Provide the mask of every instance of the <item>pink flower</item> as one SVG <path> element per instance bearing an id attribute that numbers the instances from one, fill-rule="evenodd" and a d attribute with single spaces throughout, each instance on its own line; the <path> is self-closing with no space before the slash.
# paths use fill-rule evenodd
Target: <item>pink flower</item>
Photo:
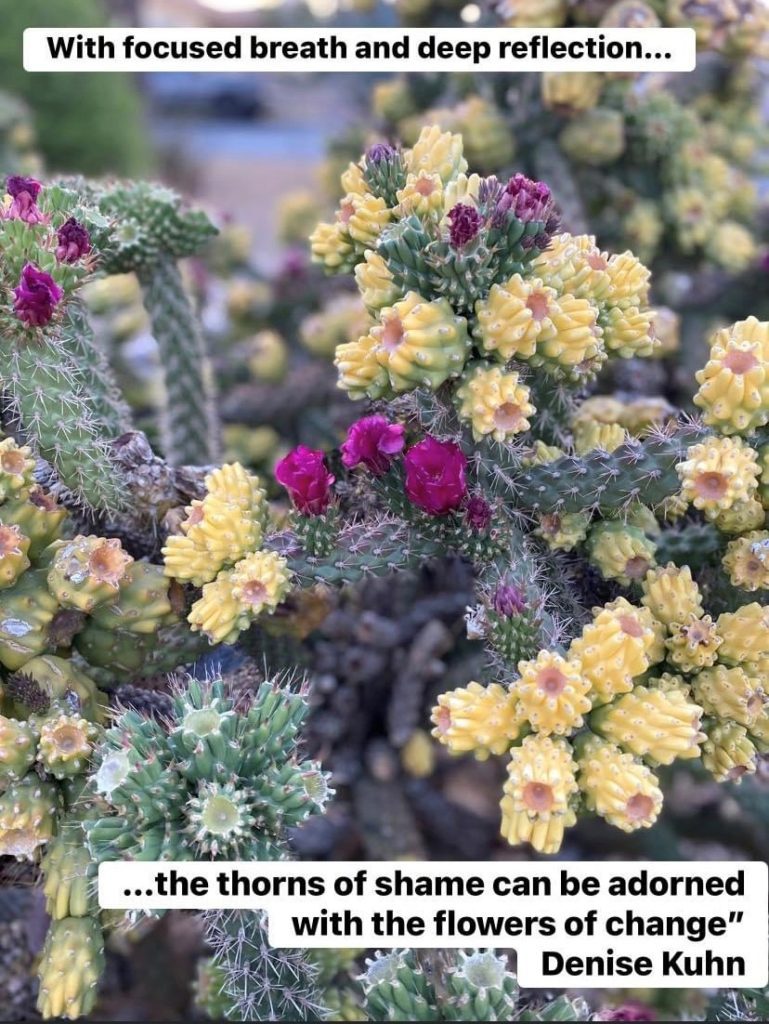
<path id="1" fill-rule="evenodd" d="M 466 458 L 456 443 L 451 441 L 441 442 L 430 436 L 409 449 L 404 459 L 405 473 L 405 491 L 411 502 L 431 515 L 444 515 L 459 508 L 467 492 L 465 472 Z"/>
<path id="2" fill-rule="evenodd" d="M 63 292 L 50 275 L 28 262 L 23 269 L 18 287 L 14 291 L 14 311 L 21 320 L 31 326 L 45 326 L 52 318 L 55 306 L 62 300 Z"/>
<path id="3" fill-rule="evenodd" d="M 275 471 L 275 477 L 288 491 L 296 509 L 303 514 L 310 516 L 321 515 L 326 511 L 331 499 L 331 487 L 336 478 L 326 468 L 323 452 L 300 445 L 278 462 Z"/>
<path id="4" fill-rule="evenodd" d="M 91 251 L 91 242 L 88 230 L 74 218 L 69 218 L 59 229 L 57 233 L 57 240 L 56 257 L 61 262 L 72 263 L 76 262 Z"/>
<path id="5" fill-rule="evenodd" d="M 46 222 L 47 217 L 38 209 L 36 201 L 42 187 L 41 183 L 32 177 L 14 176 L 7 177 L 6 190 L 13 200 L 5 216 L 9 219 L 19 219 L 31 224 Z"/>
<path id="6" fill-rule="evenodd" d="M 347 438 L 341 447 L 343 465 L 350 469 L 362 464 L 376 476 L 381 476 L 388 470 L 394 456 L 403 451 L 405 427 L 401 424 L 391 423 L 383 416 L 373 415 L 359 420 L 350 427 Z"/>

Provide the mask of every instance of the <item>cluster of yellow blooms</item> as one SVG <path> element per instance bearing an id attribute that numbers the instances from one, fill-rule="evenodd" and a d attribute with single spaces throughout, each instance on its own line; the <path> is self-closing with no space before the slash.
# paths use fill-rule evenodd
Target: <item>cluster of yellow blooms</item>
<path id="1" fill-rule="evenodd" d="M 565 829 L 575 824 L 581 809 L 594 812 L 625 832 L 654 825 L 664 800 L 654 768 L 681 759 L 699 758 L 717 780 L 734 780 L 755 769 L 756 750 L 769 749 L 769 696 L 764 691 L 769 665 L 769 609 L 754 603 L 712 619 L 704 613 L 699 589 L 689 570 L 671 564 L 646 573 L 640 606 L 621 597 L 594 612 L 593 618 L 564 653 L 542 650 L 535 659 L 518 663 L 519 677 L 507 687 L 495 683 L 485 687 L 475 682 L 441 695 L 433 714 L 434 736 L 454 754 L 473 752 L 478 759 L 509 753 L 508 774 L 501 803 L 503 836 L 513 845 L 529 841 L 539 852 L 554 853 L 560 848 Z"/>
<path id="2" fill-rule="evenodd" d="M 536 410 L 520 372 L 506 365 L 512 360 L 576 382 L 591 379 L 609 356 L 625 358 L 651 356 L 661 345 L 655 330 L 655 311 L 648 307 L 649 272 L 630 252 L 612 256 L 600 250 L 592 236 L 555 235 L 546 249 L 525 263 L 525 269 L 485 288 L 465 316 L 458 314 L 448 297 L 426 290 L 426 294 L 398 286 L 381 243 L 416 216 L 430 239 L 446 246 L 450 214 L 459 204 L 477 214 L 477 245 L 483 249 L 488 213 L 483 204 L 483 181 L 476 173 L 468 176 L 462 137 L 433 126 L 422 129 L 412 148 L 402 153 L 406 185 L 398 190 L 394 207 L 367 190 L 366 158 L 345 170 L 341 182 L 347 191 L 333 223 L 321 223 L 312 236 L 313 255 L 329 272 L 353 271 L 363 302 L 375 320 L 366 334 L 336 347 L 339 384 L 353 399 L 389 397 L 424 385 L 435 390 L 451 378 L 461 378 L 454 397 L 459 417 L 470 425 L 476 440 L 487 435 L 500 442 L 528 429 Z M 425 255 L 416 250 L 408 256 L 418 265 Z M 462 248 L 442 258 L 465 259 Z"/>
<path id="3" fill-rule="evenodd" d="M 241 631 L 263 612 L 273 612 L 290 588 L 291 574 L 283 557 L 261 547 L 269 515 L 267 500 L 257 477 L 248 473 L 238 462 L 220 467 L 206 477 L 206 496 L 189 507 L 180 533 L 169 536 L 163 549 L 166 576 L 202 587 L 202 595 L 192 606 L 188 619 L 193 630 L 204 632 L 212 643 L 234 643 Z"/>
<path id="4" fill-rule="evenodd" d="M 637 605 L 621 597 L 599 609 L 566 651 L 542 650 L 534 660 L 518 662 L 518 677 L 508 685 L 471 683 L 441 696 L 433 713 L 434 736 L 454 754 L 509 755 L 508 776 L 501 804 L 503 834 L 511 844 L 529 842 L 545 854 L 558 851 L 566 828 L 575 824 L 581 810 L 592 811 L 626 832 L 654 824 L 664 799 L 653 769 L 680 759 L 697 758 L 718 781 L 735 781 L 755 769 L 757 753 L 769 751 L 769 606 L 754 600 L 714 617 L 706 613 L 702 594 L 688 566 L 656 565 L 654 536 L 661 530 L 650 511 L 637 504 L 622 521 L 605 521 L 591 527 L 589 514 L 543 515 L 535 532 L 553 548 L 570 549 L 587 538 L 587 554 L 606 578 L 642 588 Z M 752 318 L 716 333 L 707 366 L 696 375 L 701 388 L 695 400 L 716 434 L 692 446 L 677 468 L 682 489 L 670 502 L 671 519 L 693 507 L 729 537 L 721 563 L 733 587 L 751 594 L 769 591 L 769 445 L 745 440 L 769 422 L 769 325 Z M 611 397 L 594 397 L 581 404 L 572 424 L 578 454 L 599 446 L 610 452 L 631 434 L 666 419 L 672 411 L 663 400 L 643 399 L 635 409 Z M 533 448 L 530 462 L 548 462 L 564 453 L 539 443 Z"/>

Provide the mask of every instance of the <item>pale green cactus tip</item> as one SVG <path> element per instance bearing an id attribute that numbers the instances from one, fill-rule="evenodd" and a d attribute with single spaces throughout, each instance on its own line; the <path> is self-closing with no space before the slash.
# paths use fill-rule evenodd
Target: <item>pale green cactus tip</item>
<path id="1" fill-rule="evenodd" d="M 84 823 L 90 847 L 97 860 L 134 850 L 143 852 L 158 849 L 160 855 L 169 858 L 186 848 L 199 858 L 266 859 L 282 858 L 288 845 L 288 829 L 320 811 L 333 793 L 327 776 L 316 762 L 299 760 L 297 730 L 307 709 L 304 697 L 271 681 L 263 683 L 249 703 L 235 708 L 223 679 L 179 683 L 171 704 L 172 713 L 163 725 L 129 711 L 118 714 L 97 751 L 92 785 L 102 799 L 106 813 L 100 819 Z"/>

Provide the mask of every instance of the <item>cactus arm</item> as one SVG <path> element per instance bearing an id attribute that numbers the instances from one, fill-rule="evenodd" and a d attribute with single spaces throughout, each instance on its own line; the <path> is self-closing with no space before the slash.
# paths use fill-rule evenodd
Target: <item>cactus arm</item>
<path id="1" fill-rule="evenodd" d="M 116 438 L 131 428 L 130 411 L 119 390 L 106 357 L 97 344 L 84 306 L 78 302 L 71 302 L 68 308 L 66 320 L 62 330 L 61 345 L 79 369 L 81 387 L 89 395 L 94 412 L 103 425 L 106 436 Z"/>
<path id="2" fill-rule="evenodd" d="M 638 499 L 650 506 L 655 506 L 679 491 L 680 483 L 675 467 L 682 459 L 686 444 L 680 436 L 664 437 L 660 436 L 641 441 L 631 440 L 611 453 L 597 449 L 580 458 L 567 456 L 547 464 L 533 467 L 514 476 L 515 492 L 507 497 L 514 507 L 542 512 L 574 513 L 593 510 L 608 515 Z"/>
<path id="3" fill-rule="evenodd" d="M 166 457 L 174 465 L 200 465 L 215 461 L 218 451 L 218 425 L 215 411 L 213 374 L 201 330 L 184 287 L 178 267 L 173 259 L 165 258 L 138 270 L 145 305 L 151 320 L 152 330 L 160 351 L 160 359 L 164 372 L 165 401 L 163 411 L 162 433 Z"/>
<path id="4" fill-rule="evenodd" d="M 92 509 L 113 513 L 121 512 L 125 506 L 125 490 L 108 446 L 109 437 L 104 425 L 96 415 L 88 395 L 80 384 L 78 369 L 63 346 L 52 339 L 43 337 L 39 340 L 13 349 L 1 379 L 8 397 L 12 417 L 18 421 L 24 433 L 41 457 L 51 463 L 61 482 L 76 502 Z"/>

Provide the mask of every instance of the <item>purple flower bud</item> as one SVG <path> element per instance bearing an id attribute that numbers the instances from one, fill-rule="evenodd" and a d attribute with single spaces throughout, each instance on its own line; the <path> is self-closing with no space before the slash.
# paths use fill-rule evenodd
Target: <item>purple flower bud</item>
<path id="1" fill-rule="evenodd" d="M 467 492 L 465 472 L 467 460 L 458 445 L 450 441 L 442 442 L 428 435 L 424 440 L 409 449 L 404 459 L 405 475 L 404 486 L 407 497 L 415 505 L 431 515 L 438 516 L 447 514 L 459 508 Z"/>
<path id="2" fill-rule="evenodd" d="M 303 445 L 299 445 L 277 463 L 275 470 L 275 477 L 288 491 L 294 505 L 301 514 L 309 516 L 321 515 L 326 511 L 331 499 L 331 487 L 336 478 L 326 469 L 323 451 L 313 450 Z"/>
<path id="3" fill-rule="evenodd" d="M 525 597 L 522 591 L 514 585 L 508 584 L 500 584 L 493 596 L 492 603 L 495 611 L 501 616 L 509 618 L 522 614 L 527 606 Z"/>
<path id="4" fill-rule="evenodd" d="M 44 326 L 50 322 L 56 305 L 62 300 L 63 292 L 50 275 L 28 262 L 23 269 L 18 287 L 14 291 L 14 310 L 19 319 L 31 326 Z"/>
<path id="5" fill-rule="evenodd" d="M 500 226 L 500 219 L 511 213 L 523 222 L 542 221 L 545 225 L 545 232 L 537 235 L 534 240 L 528 243 L 529 247 L 535 245 L 539 248 L 546 248 L 550 240 L 550 236 L 558 230 L 559 222 L 550 188 L 543 182 L 535 181 L 519 173 L 511 177 L 505 186 L 502 194 L 497 201 L 494 216 L 495 226 Z"/>
<path id="6" fill-rule="evenodd" d="M 366 152 L 366 163 L 378 164 L 382 162 L 391 160 L 396 154 L 397 150 L 387 143 L 374 143 Z"/>
<path id="7" fill-rule="evenodd" d="M 42 184 L 32 177 L 10 176 L 6 182 L 6 189 L 12 198 L 12 202 L 5 215 L 6 219 L 19 219 L 31 224 L 43 223 L 48 218 L 37 208 L 36 200 L 42 188 Z"/>
<path id="8" fill-rule="evenodd" d="M 481 216 L 476 208 L 468 204 L 458 203 L 448 213 L 450 241 L 452 248 L 458 250 L 477 237 L 483 222 Z"/>
<path id="9" fill-rule="evenodd" d="M 388 422 L 384 416 L 374 415 L 359 420 L 350 427 L 347 438 L 341 447 L 342 461 L 346 468 L 352 468 L 363 464 L 376 476 L 383 475 L 389 468 L 394 456 L 401 452 L 404 446 L 405 427 L 401 424 Z"/>
<path id="10" fill-rule="evenodd" d="M 469 500 L 466 506 L 465 513 L 465 522 L 474 530 L 480 532 L 488 530 L 492 521 L 492 509 L 488 502 L 481 496 L 473 496 Z"/>
<path id="11" fill-rule="evenodd" d="M 57 233 L 57 240 L 56 257 L 61 262 L 72 263 L 76 262 L 91 251 L 91 242 L 88 230 L 74 218 L 69 218 L 59 229 Z"/>

